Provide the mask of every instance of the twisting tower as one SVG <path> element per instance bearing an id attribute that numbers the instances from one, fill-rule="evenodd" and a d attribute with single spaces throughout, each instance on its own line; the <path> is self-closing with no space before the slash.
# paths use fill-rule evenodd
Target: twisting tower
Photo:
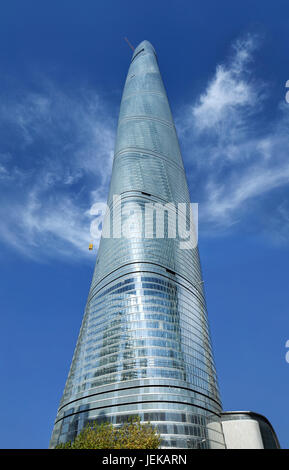
<path id="1" fill-rule="evenodd" d="M 158 427 L 162 436 L 162 446 L 174 448 L 222 448 L 224 443 L 220 422 L 221 407 L 211 346 L 197 245 L 185 250 L 180 245 L 180 237 L 156 237 L 157 226 L 155 221 L 150 227 L 153 236 L 139 235 L 142 228 L 136 224 L 134 236 L 129 238 L 117 235 L 101 239 L 85 313 L 63 396 L 58 410 L 50 446 L 73 439 L 87 421 L 110 421 L 117 425 L 128 419 L 130 415 L 139 415 L 142 421 L 149 421 Z M 176 132 L 167 97 L 158 66 L 155 50 L 148 41 L 143 41 L 134 51 L 125 84 L 120 110 L 113 167 L 108 202 L 110 222 L 122 213 L 124 218 L 129 217 L 137 205 L 142 213 L 147 204 L 189 204 L 190 198 Z"/>

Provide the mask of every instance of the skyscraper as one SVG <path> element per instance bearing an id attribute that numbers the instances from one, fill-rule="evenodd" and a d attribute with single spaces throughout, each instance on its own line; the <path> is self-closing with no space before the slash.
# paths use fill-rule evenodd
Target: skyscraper
<path id="1" fill-rule="evenodd" d="M 125 84 L 120 110 L 112 174 L 108 202 L 109 211 L 105 223 L 114 229 L 113 236 L 103 236 L 100 242 L 95 268 L 84 317 L 69 373 L 56 418 L 50 446 L 73 439 L 87 421 L 109 422 L 118 425 L 133 415 L 139 415 L 142 421 L 148 421 L 157 426 L 161 434 L 163 447 L 180 448 L 224 448 L 224 439 L 221 424 L 221 406 L 211 345 L 201 271 L 197 246 L 193 244 L 188 247 L 181 246 L 181 234 L 172 235 L 168 222 L 175 206 L 184 207 L 191 202 L 176 132 L 167 97 L 158 66 L 155 50 L 148 41 L 143 41 L 134 51 Z M 145 222 L 130 223 L 137 207 L 143 216 L 147 206 L 153 207 L 154 218 L 146 225 L 150 235 L 142 233 Z M 154 208 L 164 207 L 164 237 L 157 236 L 160 225 Z M 133 236 L 123 236 L 114 220 L 122 220 L 130 225 Z M 178 213 L 178 219 L 188 220 L 187 210 Z"/>

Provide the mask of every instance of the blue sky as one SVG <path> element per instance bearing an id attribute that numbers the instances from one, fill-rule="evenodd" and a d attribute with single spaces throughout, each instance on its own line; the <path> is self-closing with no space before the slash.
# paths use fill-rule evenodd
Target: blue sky
<path id="1" fill-rule="evenodd" d="M 289 79 L 288 54 L 289 6 L 287 1 L 187 1 L 69 0 L 44 2 L 11 0 L 0 7 L 0 230 L 1 374 L 2 378 L 0 448 L 47 448 L 80 326 L 96 255 L 88 251 L 91 204 L 107 198 L 120 98 L 131 55 L 125 36 L 135 45 L 147 38 L 155 47 L 177 128 L 192 199 L 199 204 L 199 243 L 215 357 L 224 410 L 252 410 L 265 414 L 271 421 L 279 436 L 282 447 L 289 448 L 288 413 L 289 364 L 285 360 L 285 344 L 289 336 L 288 306 L 289 216 L 289 105 L 285 100 L 285 83 Z"/>

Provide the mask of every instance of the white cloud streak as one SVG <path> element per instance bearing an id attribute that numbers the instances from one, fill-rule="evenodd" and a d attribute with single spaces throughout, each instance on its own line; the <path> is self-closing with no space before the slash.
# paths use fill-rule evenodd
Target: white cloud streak
<path id="1" fill-rule="evenodd" d="M 216 67 L 216 71 L 205 89 L 192 105 L 188 106 L 183 117 L 177 120 L 177 125 L 182 142 L 184 159 L 189 173 L 189 182 L 192 189 L 198 180 L 203 189 L 197 192 L 200 204 L 200 216 L 201 226 L 206 227 L 209 232 L 216 234 L 216 229 L 220 228 L 221 232 L 244 220 L 250 212 L 250 201 L 260 201 L 270 193 L 279 188 L 285 188 L 289 183 L 289 166 L 288 159 L 289 137 L 288 129 L 289 119 L 289 108 L 285 103 L 277 104 L 276 117 L 263 125 L 269 86 L 254 76 L 254 55 L 260 42 L 257 36 L 248 35 L 233 45 L 230 59 Z"/>
<path id="2" fill-rule="evenodd" d="M 202 94 L 192 109 L 193 118 L 197 130 L 202 131 L 208 129 L 212 130 L 222 136 L 223 132 L 222 124 L 233 118 L 235 125 L 241 123 L 244 113 L 249 112 L 251 108 L 256 106 L 259 96 L 258 90 L 256 90 L 254 84 L 247 80 L 245 75 L 245 71 L 252 59 L 251 54 L 255 47 L 255 43 L 253 38 L 249 36 L 242 41 L 237 41 L 234 47 L 235 54 L 232 59 L 229 66 L 222 65 L 218 65 L 216 71 L 215 75 L 208 85 L 206 91 Z"/>
<path id="3" fill-rule="evenodd" d="M 20 101 L 4 99 L 0 107 L 0 127 L 5 133 L 14 135 L 14 143 L 5 142 L 10 148 L 9 153 L 0 152 L 0 192 L 2 201 L 0 207 L 0 239 L 22 253 L 36 260 L 43 260 L 56 257 L 77 260 L 88 254 L 88 244 L 90 240 L 90 221 L 89 208 L 95 202 L 106 199 L 111 170 L 114 141 L 114 129 L 108 111 L 97 95 L 87 90 L 72 90 L 70 94 L 65 93 L 49 84 L 41 93 L 23 93 Z"/>

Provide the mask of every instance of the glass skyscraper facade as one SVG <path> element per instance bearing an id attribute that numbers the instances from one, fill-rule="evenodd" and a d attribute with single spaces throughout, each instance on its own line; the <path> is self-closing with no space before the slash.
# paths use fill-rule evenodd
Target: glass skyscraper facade
<path id="1" fill-rule="evenodd" d="M 94 273 L 82 324 L 71 366 L 55 422 L 50 447 L 73 439 L 88 421 L 109 422 L 118 425 L 137 414 L 143 422 L 149 421 L 160 430 L 163 448 L 224 448 L 224 441 L 220 418 L 222 411 L 211 344 L 198 250 L 197 246 L 185 249 L 180 246 L 180 236 L 170 237 L 166 226 L 164 238 L 157 237 L 158 222 L 154 220 L 150 227 L 153 236 L 141 236 L 143 226 L 133 225 L 134 237 L 119 236 L 101 237 Z M 110 222 L 120 214 L 129 220 L 137 206 L 143 215 L 147 204 L 190 204 L 190 198 L 177 136 L 165 89 L 162 81 L 154 48 L 148 41 L 143 41 L 134 51 L 126 80 L 121 103 L 108 204 L 110 211 L 106 219 Z"/>

